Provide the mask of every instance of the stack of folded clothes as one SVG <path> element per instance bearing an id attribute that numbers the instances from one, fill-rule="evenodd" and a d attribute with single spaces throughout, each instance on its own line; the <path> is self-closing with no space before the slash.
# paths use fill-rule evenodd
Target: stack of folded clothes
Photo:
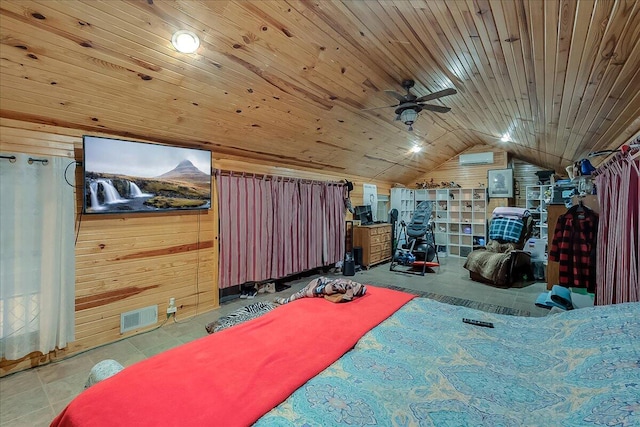
<path id="1" fill-rule="evenodd" d="M 548 292 L 541 293 L 536 300 L 535 305 L 542 308 L 551 309 L 556 307 L 562 310 L 571 310 L 574 308 L 571 297 L 571 289 L 558 285 L 554 285 L 550 291 Z"/>

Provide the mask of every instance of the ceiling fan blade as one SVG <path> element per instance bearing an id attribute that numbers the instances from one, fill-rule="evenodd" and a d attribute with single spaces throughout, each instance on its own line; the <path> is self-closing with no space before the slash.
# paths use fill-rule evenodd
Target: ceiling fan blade
<path id="1" fill-rule="evenodd" d="M 417 98 L 415 102 L 422 102 L 431 100 L 450 95 L 456 94 L 458 92 L 454 89 L 452 88 L 448 88 L 443 90 Z"/>
<path id="2" fill-rule="evenodd" d="M 435 105 L 423 104 L 419 104 L 422 108 L 423 110 L 427 110 L 436 112 L 443 113 L 449 112 L 452 108 Z"/>
<path id="3" fill-rule="evenodd" d="M 397 107 L 397 104 L 392 105 L 378 107 L 374 107 L 365 109 L 361 109 L 360 111 L 367 111 L 379 109 L 384 108 Z"/>
<path id="4" fill-rule="evenodd" d="M 404 96 L 392 90 L 385 90 L 384 92 L 392 96 L 400 101 L 403 101 L 404 97 Z"/>

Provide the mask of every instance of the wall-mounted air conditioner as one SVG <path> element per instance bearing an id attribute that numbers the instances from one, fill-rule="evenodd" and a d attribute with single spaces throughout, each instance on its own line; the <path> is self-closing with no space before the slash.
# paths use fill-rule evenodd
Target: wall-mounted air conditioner
<path id="1" fill-rule="evenodd" d="M 484 153 L 479 153 L 461 154 L 459 157 L 459 165 L 471 165 L 488 164 L 492 164 L 494 160 L 494 152 L 482 152 Z"/>

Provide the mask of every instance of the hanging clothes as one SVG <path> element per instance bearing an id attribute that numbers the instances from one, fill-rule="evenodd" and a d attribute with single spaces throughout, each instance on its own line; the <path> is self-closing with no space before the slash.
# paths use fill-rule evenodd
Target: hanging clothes
<path id="1" fill-rule="evenodd" d="M 596 292 L 596 241 L 598 229 L 598 216 L 594 211 L 583 205 L 579 204 L 574 206 L 558 218 L 548 259 L 559 262 L 559 284 L 566 287 L 587 288 L 587 292 Z"/>

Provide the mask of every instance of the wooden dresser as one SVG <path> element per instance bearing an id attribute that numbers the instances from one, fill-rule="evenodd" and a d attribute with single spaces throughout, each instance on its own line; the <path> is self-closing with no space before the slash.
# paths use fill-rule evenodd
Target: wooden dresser
<path id="1" fill-rule="evenodd" d="M 375 225 L 361 226 L 354 227 L 354 246 L 358 246 L 362 247 L 362 267 L 368 268 L 373 265 L 391 260 L 392 241 L 391 240 L 391 224 L 373 224 Z"/>
<path id="2" fill-rule="evenodd" d="M 565 205 L 548 205 L 547 209 L 548 213 L 547 215 L 548 229 L 548 238 L 547 247 L 550 252 L 551 249 L 555 228 L 559 217 L 568 211 Z M 546 277 L 547 279 L 547 289 L 551 290 L 554 284 L 558 284 L 559 276 L 559 263 L 554 261 L 548 260 L 547 265 Z"/>

